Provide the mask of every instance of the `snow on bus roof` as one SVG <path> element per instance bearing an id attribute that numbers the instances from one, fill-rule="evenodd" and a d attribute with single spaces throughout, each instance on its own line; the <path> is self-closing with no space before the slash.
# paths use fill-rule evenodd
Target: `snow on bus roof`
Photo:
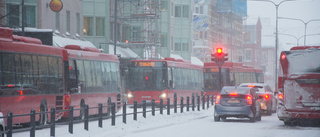
<path id="1" fill-rule="evenodd" d="M 62 37 L 58 36 L 53 36 L 53 46 L 62 47 L 64 47 L 68 45 L 78 45 L 84 48 L 87 47 L 96 48 L 95 45 L 94 45 L 89 41 L 78 40 L 67 38 Z"/>

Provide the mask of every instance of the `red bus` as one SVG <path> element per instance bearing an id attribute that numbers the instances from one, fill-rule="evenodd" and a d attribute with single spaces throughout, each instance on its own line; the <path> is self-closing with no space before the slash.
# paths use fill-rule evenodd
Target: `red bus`
<path id="1" fill-rule="evenodd" d="M 278 109 L 277 113 L 280 120 L 284 121 L 284 125 L 293 125 L 306 122 L 318 122 L 318 126 L 320 123 L 320 61 L 319 63 L 320 55 L 320 46 L 300 46 L 298 47 L 294 47 L 287 51 L 282 51 L 280 57 L 280 61 L 278 79 Z"/>
<path id="2" fill-rule="evenodd" d="M 0 93 L 0 110 L 6 116 L 9 110 L 15 114 L 28 114 L 32 108 L 39 112 L 49 111 L 52 107 L 58 110 L 68 109 L 71 104 L 75 108 L 83 107 L 84 102 L 90 106 L 98 106 L 98 103 L 106 103 L 109 97 L 115 102 L 120 100 L 119 81 L 119 62 L 117 56 L 101 53 L 96 49 L 81 49 L 81 47 L 75 45 L 67 46 L 64 48 L 42 45 L 40 40 L 33 38 L 17 36 L 13 35 L 12 29 L 6 28 L 0 28 L 0 82 L 1 86 Z M 36 120 L 41 124 L 46 124 L 50 119 L 50 115 L 44 114 L 36 115 Z M 13 117 L 13 123 L 16 124 L 26 123 L 30 121 L 29 117 Z M 65 112 L 56 114 L 56 120 L 67 116 Z M 95 114 L 97 110 L 90 109 L 89 114 Z M 74 116 L 80 116 L 80 111 L 75 111 Z"/>
<path id="3" fill-rule="evenodd" d="M 173 58 L 167 58 L 160 60 L 131 60 L 129 67 L 129 72 L 127 82 L 127 94 L 128 104 L 132 104 L 134 101 L 141 102 L 146 99 L 147 103 L 154 99 L 157 104 L 159 104 L 161 98 L 163 99 L 163 103 L 166 104 L 167 98 L 171 98 L 171 101 L 174 97 L 174 94 L 176 94 L 178 98 L 182 97 L 186 98 L 188 96 L 191 98 L 192 95 L 201 95 L 203 87 L 203 81 L 202 66 L 198 65 L 191 64 L 190 61 L 186 61 L 179 59 L 177 60 Z"/>
<path id="4" fill-rule="evenodd" d="M 214 96 L 218 94 L 223 86 L 237 86 L 242 83 L 262 83 L 264 82 L 263 73 L 262 69 L 254 69 L 253 67 L 245 66 L 242 63 L 226 62 L 222 65 L 221 69 L 221 73 L 222 79 L 221 86 L 219 86 L 219 69 L 218 65 L 215 64 L 215 62 L 205 62 L 204 65 L 203 73 L 204 77 L 204 89 L 205 95 L 210 95 L 208 96 L 214 95 Z"/>

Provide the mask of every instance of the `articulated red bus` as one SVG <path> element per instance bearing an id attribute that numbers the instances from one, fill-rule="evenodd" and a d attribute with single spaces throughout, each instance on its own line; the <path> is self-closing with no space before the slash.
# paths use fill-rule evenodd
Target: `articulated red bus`
<path id="1" fill-rule="evenodd" d="M 284 125 L 292 125 L 300 123 L 304 123 L 304 121 L 313 122 L 319 122 L 316 124 L 320 125 L 320 60 L 320 46 L 301 46 L 297 47 L 293 47 L 288 51 L 282 51 L 280 57 L 280 62 L 278 78 L 278 109 L 277 113 L 280 120 L 284 121 Z"/>
<path id="2" fill-rule="evenodd" d="M 248 66 L 244 66 L 242 63 L 226 62 L 222 65 L 221 69 L 221 73 L 222 79 L 221 86 L 219 86 L 219 67 L 213 62 L 205 62 L 204 65 L 203 73 L 204 77 L 204 89 L 205 95 L 210 95 L 208 96 L 214 95 L 214 96 L 218 94 L 223 86 L 237 86 L 242 83 L 264 83 L 263 72 L 261 69 L 255 69 L 253 68 Z"/>
<path id="3" fill-rule="evenodd" d="M 162 60 L 131 60 L 129 67 L 129 75 L 127 83 L 127 94 L 128 104 L 132 104 L 134 101 L 141 102 L 145 100 L 150 103 L 153 98 L 158 105 L 162 97 L 163 103 L 167 105 L 167 98 L 173 99 L 175 93 L 179 99 L 183 96 L 185 100 L 188 95 L 191 98 L 192 95 L 202 95 L 203 81 L 202 66 L 198 65 L 191 64 L 190 61 L 179 60 L 181 59 L 176 60 L 173 58 L 166 58 Z"/>
<path id="4" fill-rule="evenodd" d="M 49 111 L 52 107 L 58 110 L 68 109 L 71 104 L 75 108 L 84 107 L 84 103 L 90 106 L 98 106 L 98 103 L 104 103 L 106 106 L 109 96 L 113 102 L 120 101 L 120 93 L 119 88 L 120 84 L 119 69 L 119 62 L 117 56 L 101 53 L 96 49 L 83 49 L 79 46 L 73 45 L 69 45 L 64 48 L 42 45 L 40 40 L 33 38 L 17 36 L 13 35 L 12 29 L 6 28 L 0 28 L 0 82 L 1 86 L 0 93 L 0 110 L 5 116 L 10 110 L 14 115 L 30 113 L 31 108 L 39 112 Z M 36 120 L 41 124 L 46 124 L 50 119 L 50 115 L 43 114 L 41 115 L 36 115 Z M 26 123 L 30 121 L 29 117 L 13 117 L 13 123 L 16 124 Z M 56 120 L 68 116 L 67 113 L 60 113 L 56 114 Z M 95 114 L 98 110 L 90 109 L 89 114 Z M 81 116 L 80 111 L 75 111 L 73 116 Z"/>

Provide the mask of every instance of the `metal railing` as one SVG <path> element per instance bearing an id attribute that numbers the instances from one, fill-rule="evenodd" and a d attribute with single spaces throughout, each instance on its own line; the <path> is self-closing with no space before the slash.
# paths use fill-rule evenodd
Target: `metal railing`
<path id="1" fill-rule="evenodd" d="M 68 110 L 57 110 L 53 108 L 49 111 L 36 113 L 35 110 L 31 110 L 29 114 L 14 115 L 9 111 L 6 116 L 0 117 L 0 119 L 7 119 L 7 125 L 4 131 L 0 131 L 0 134 L 5 134 L 9 137 L 12 137 L 13 133 L 25 131 L 30 131 L 30 137 L 35 137 L 35 133 L 36 129 L 50 128 L 50 137 L 55 137 L 55 131 L 56 125 L 68 125 L 68 130 L 71 135 L 74 131 L 72 126 L 76 123 L 84 123 L 84 130 L 89 130 L 89 121 L 98 120 L 98 127 L 103 128 L 103 120 L 111 118 L 111 125 L 115 126 L 116 121 L 116 117 L 122 116 L 122 122 L 126 124 L 128 115 L 133 115 L 133 120 L 137 121 L 137 117 L 138 113 L 142 113 L 143 117 L 146 118 L 147 112 L 151 112 L 152 116 L 155 116 L 157 110 L 162 115 L 165 108 L 167 111 L 167 115 L 170 115 L 170 110 L 172 106 L 176 114 L 179 107 L 182 114 L 185 107 L 187 112 L 188 112 L 191 106 L 192 111 L 195 111 L 196 107 L 198 112 L 201 110 L 200 106 L 202 102 L 202 109 L 205 110 L 205 106 L 207 103 L 207 110 L 210 106 L 210 100 L 212 106 L 214 101 L 213 95 L 212 97 L 207 96 L 207 100 L 203 95 L 200 103 L 200 96 L 194 97 L 196 96 L 191 96 L 191 105 L 190 102 L 190 98 L 186 96 L 186 105 L 183 97 L 180 98 L 180 102 L 178 105 L 178 98 L 175 96 L 173 99 L 173 107 L 170 102 L 170 98 L 167 98 L 167 103 L 165 106 L 162 98 L 159 104 L 159 108 L 156 109 L 156 104 L 154 98 L 151 102 L 151 110 L 147 110 L 146 107 L 147 105 L 145 100 L 139 103 L 136 101 L 134 101 L 133 108 L 133 113 L 127 113 L 127 104 L 123 103 L 120 107 L 122 106 L 122 114 L 116 114 L 116 103 L 111 102 L 111 105 L 103 106 L 101 102 L 97 107 L 90 107 L 86 104 L 84 108 L 75 109 L 71 105 Z M 13 118 L 22 116 L 30 116 L 30 120 L 29 127 L 21 129 L 13 129 Z M 35 119 L 36 115 L 43 115 L 50 114 L 50 123 L 47 125 L 41 125 L 37 124 Z M 55 118 L 56 114 L 62 112 L 69 112 L 69 118 L 63 121 L 56 122 Z M 84 111 L 84 115 L 83 119 L 76 119 L 74 116 L 74 111 Z M 94 117 L 90 117 L 89 113 L 89 109 L 98 109 L 98 114 Z M 103 114 L 103 108 L 111 109 L 111 115 L 109 115 L 109 112 Z M 138 105 L 142 105 L 142 112 L 137 112 Z"/>

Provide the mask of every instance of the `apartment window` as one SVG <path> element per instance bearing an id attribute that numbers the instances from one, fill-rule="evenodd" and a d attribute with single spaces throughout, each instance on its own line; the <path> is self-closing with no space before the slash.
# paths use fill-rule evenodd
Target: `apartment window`
<path id="1" fill-rule="evenodd" d="M 93 18 L 91 17 L 84 17 L 84 22 L 83 26 L 84 24 L 84 29 L 83 30 L 84 36 L 93 36 Z"/>
<path id="2" fill-rule="evenodd" d="M 80 34 L 80 14 L 78 13 L 76 13 L 76 32 L 79 36 Z"/>
<path id="3" fill-rule="evenodd" d="M 168 10 L 168 2 L 163 0 L 161 2 L 161 10 Z"/>
<path id="4" fill-rule="evenodd" d="M 66 31 L 70 33 L 70 11 L 67 10 L 66 13 Z"/>
<path id="5" fill-rule="evenodd" d="M 183 14 L 183 18 L 189 18 L 189 6 L 188 5 L 184 5 L 183 8 L 183 13 L 182 11 Z"/>
<path id="6" fill-rule="evenodd" d="M 175 6 L 175 17 L 181 17 L 181 7 L 182 6 L 179 5 Z"/>
<path id="7" fill-rule="evenodd" d="M 189 47 L 189 44 L 187 43 L 182 43 L 182 51 L 188 51 Z"/>
<path id="8" fill-rule="evenodd" d="M 181 51 L 181 43 L 175 43 L 175 51 Z"/>
<path id="9" fill-rule="evenodd" d="M 200 6 L 200 14 L 203 14 L 203 6 Z"/>
<path id="10" fill-rule="evenodd" d="M 203 38 L 203 33 L 204 32 L 200 31 L 200 40 L 204 39 Z"/>
<path id="11" fill-rule="evenodd" d="M 56 12 L 55 15 L 55 28 L 56 30 L 60 30 L 60 12 Z"/>
<path id="12" fill-rule="evenodd" d="M 36 13 L 36 6 L 29 6 L 25 5 L 25 12 L 24 10 L 25 14 L 26 19 L 25 17 L 25 24 L 26 22 L 25 26 L 28 27 L 36 27 L 36 15 L 35 17 Z"/>
<path id="13" fill-rule="evenodd" d="M 6 13 L 11 13 L 7 15 L 7 19 L 6 20 L 7 26 L 12 27 L 21 27 L 22 23 L 21 25 L 22 20 L 21 9 L 20 5 L 11 4 L 7 4 L 6 7 Z M 24 10 L 25 15 L 25 19 L 24 23 L 25 27 L 36 27 L 36 6 L 25 5 L 25 12 Z"/>
<path id="14" fill-rule="evenodd" d="M 20 15 L 19 17 L 20 12 L 19 5 L 7 4 L 6 9 L 7 9 L 7 13 L 9 13 L 11 14 L 8 14 L 7 19 L 7 25 L 11 27 L 18 27 L 20 26 L 19 22 L 20 24 Z"/>
<path id="15" fill-rule="evenodd" d="M 199 14 L 199 7 L 196 7 L 195 9 L 195 13 Z"/>
<path id="16" fill-rule="evenodd" d="M 160 37 L 161 39 L 160 44 L 161 42 L 161 47 L 167 47 L 167 35 L 166 34 L 162 34 Z"/>
<path id="17" fill-rule="evenodd" d="M 251 62 L 252 60 L 252 50 L 247 48 L 246 50 L 245 48 L 245 62 Z"/>
<path id="18" fill-rule="evenodd" d="M 100 17 L 98 18 L 97 16 L 96 21 L 96 36 L 104 36 L 105 34 L 105 18 L 104 17 Z"/>

